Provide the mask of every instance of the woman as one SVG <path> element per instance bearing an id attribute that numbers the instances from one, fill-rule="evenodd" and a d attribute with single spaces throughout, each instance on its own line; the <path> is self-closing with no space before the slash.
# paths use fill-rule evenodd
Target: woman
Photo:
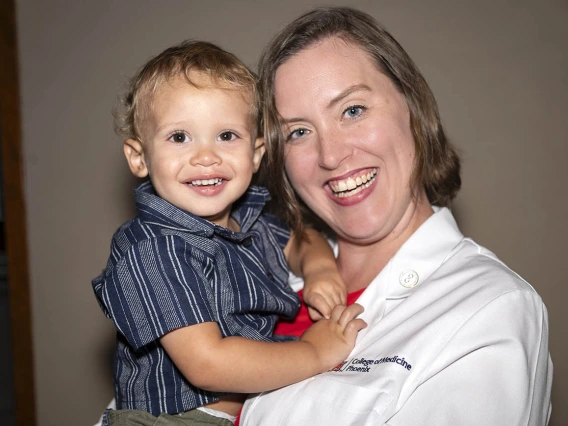
<path id="1" fill-rule="evenodd" d="M 247 402 L 240 423 L 246 425 L 518 425 L 545 425 L 549 419 L 552 366 L 548 351 L 547 311 L 534 289 L 495 257 L 492 253 L 461 234 L 448 207 L 460 187 L 459 159 L 443 133 L 434 97 L 415 65 L 396 41 L 367 14 L 348 8 L 321 8 L 305 14 L 283 29 L 265 50 L 259 67 L 265 102 L 265 136 L 273 180 L 286 179 L 288 190 L 274 196 L 284 202 L 288 218 L 300 220 L 300 208 L 294 194 L 334 232 L 338 251 L 338 267 L 351 297 L 366 308 L 362 317 L 370 326 L 360 332 L 356 346 L 347 360 L 332 371 L 279 390 L 258 395 Z M 275 171 L 285 170 L 285 176 L 274 175 Z"/>

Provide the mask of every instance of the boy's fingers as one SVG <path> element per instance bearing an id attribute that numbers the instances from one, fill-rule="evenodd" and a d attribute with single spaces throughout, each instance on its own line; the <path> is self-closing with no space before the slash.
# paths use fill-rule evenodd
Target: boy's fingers
<path id="1" fill-rule="evenodd" d="M 348 322 L 345 328 L 343 333 L 345 337 L 346 338 L 350 340 L 356 338 L 357 333 L 363 329 L 367 327 L 367 323 L 363 320 L 359 318 L 357 318 Z"/>
<path id="2" fill-rule="evenodd" d="M 342 311 L 338 321 L 340 325 L 344 327 L 352 320 L 362 313 L 364 309 L 360 304 L 354 303 Z"/>
<path id="3" fill-rule="evenodd" d="M 347 308 L 345 305 L 337 305 L 332 309 L 330 317 L 331 320 L 339 323 L 341 317 L 343 313 Z"/>

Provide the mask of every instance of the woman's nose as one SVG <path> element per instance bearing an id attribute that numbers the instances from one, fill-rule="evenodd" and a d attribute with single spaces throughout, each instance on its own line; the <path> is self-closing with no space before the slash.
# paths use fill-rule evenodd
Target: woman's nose
<path id="1" fill-rule="evenodd" d="M 338 167 L 343 161 L 345 159 L 351 155 L 352 148 L 347 142 L 347 141 L 340 137 L 338 133 L 333 131 L 328 131 L 320 133 L 319 140 L 319 165 L 326 169 L 332 170 Z"/>
<path id="2" fill-rule="evenodd" d="M 209 144 L 199 144 L 194 151 L 191 156 L 190 160 L 190 164 L 194 166 L 202 166 L 207 167 L 220 164 L 222 161 L 221 157 L 218 154 L 214 146 L 212 146 Z"/>

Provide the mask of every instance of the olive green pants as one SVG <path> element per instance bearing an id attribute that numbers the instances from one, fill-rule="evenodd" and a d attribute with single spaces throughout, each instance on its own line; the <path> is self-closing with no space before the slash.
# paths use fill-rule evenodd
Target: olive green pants
<path id="1" fill-rule="evenodd" d="M 233 426 L 233 423 L 227 419 L 216 417 L 196 409 L 194 409 L 180 414 L 170 415 L 163 412 L 158 418 L 145 411 L 139 410 L 108 410 L 106 414 L 106 419 L 111 426 L 202 426 Z"/>

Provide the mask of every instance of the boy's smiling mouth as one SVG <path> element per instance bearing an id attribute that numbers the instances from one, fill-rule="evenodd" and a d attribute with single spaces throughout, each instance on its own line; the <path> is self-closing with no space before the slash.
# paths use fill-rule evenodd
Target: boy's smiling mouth
<path id="1" fill-rule="evenodd" d="M 225 179 L 221 178 L 213 178 L 209 179 L 198 179 L 186 182 L 189 186 L 218 186 L 222 184 Z"/>

